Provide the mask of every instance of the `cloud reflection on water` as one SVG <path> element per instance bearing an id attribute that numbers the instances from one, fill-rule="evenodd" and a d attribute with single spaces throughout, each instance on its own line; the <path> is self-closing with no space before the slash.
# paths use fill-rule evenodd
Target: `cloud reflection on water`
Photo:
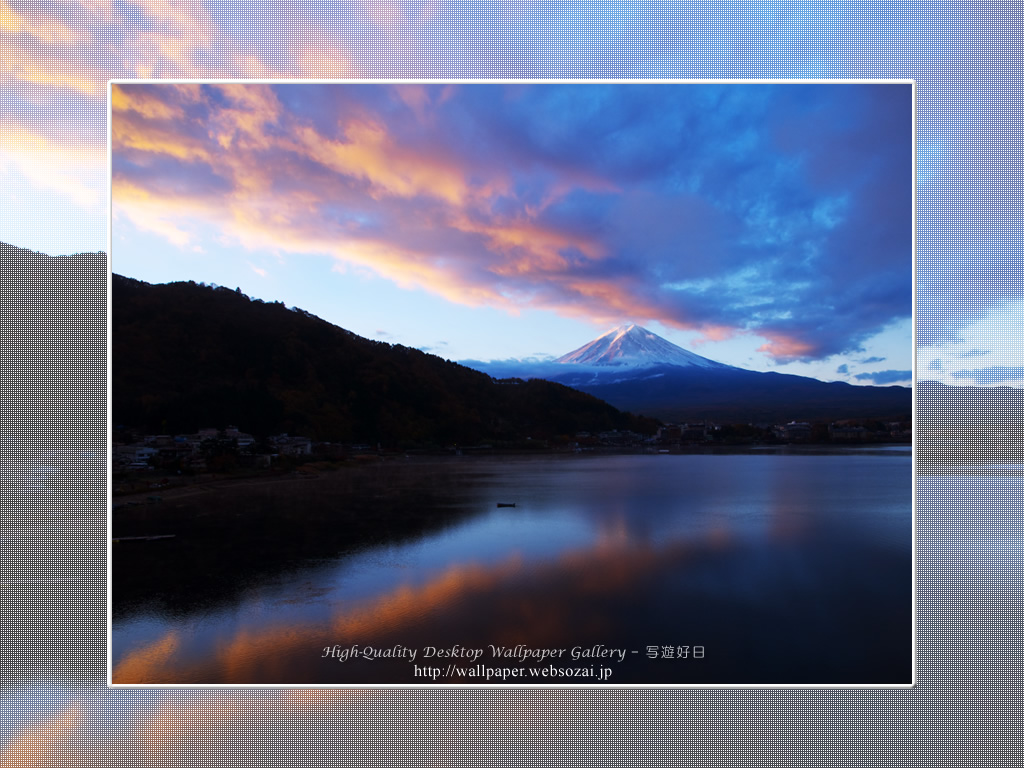
<path id="1" fill-rule="evenodd" d="M 650 588 L 652 581 L 675 570 L 681 560 L 717 553 L 730 545 L 731 533 L 721 526 L 693 538 L 678 537 L 660 545 L 635 538 L 624 528 L 598 539 L 592 546 L 564 551 L 555 559 L 528 567 L 518 552 L 494 563 L 465 562 L 447 567 L 420 585 L 403 582 L 383 594 L 348 605 L 336 601 L 323 618 L 298 625 L 277 623 L 262 626 L 246 623 L 234 630 L 226 619 L 221 619 L 228 633 L 211 649 L 191 643 L 174 628 L 139 649 L 127 653 L 114 667 L 114 684 L 165 683 L 341 682 L 340 669 L 328 667 L 320 658 L 322 648 L 332 645 L 386 646 L 401 643 L 413 647 L 458 643 L 474 647 L 504 643 L 566 648 L 614 632 L 615 612 L 594 610 L 594 602 L 617 605 Z"/>

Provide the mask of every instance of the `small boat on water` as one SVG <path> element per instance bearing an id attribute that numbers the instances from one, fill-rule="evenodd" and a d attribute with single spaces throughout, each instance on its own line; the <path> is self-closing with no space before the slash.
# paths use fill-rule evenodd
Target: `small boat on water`
<path id="1" fill-rule="evenodd" d="M 504 503 L 498 502 L 497 505 L 498 508 L 513 508 L 517 505 L 514 503 Z"/>

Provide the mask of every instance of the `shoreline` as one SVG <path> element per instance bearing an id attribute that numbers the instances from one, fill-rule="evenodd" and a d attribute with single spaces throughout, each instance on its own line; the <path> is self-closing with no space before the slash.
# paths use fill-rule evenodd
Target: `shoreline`
<path id="1" fill-rule="evenodd" d="M 600 456 L 625 455 L 650 456 L 766 454 L 823 455 L 861 455 L 874 452 L 891 453 L 901 450 L 913 451 L 911 442 L 846 444 L 812 443 L 729 445 L 689 445 L 658 449 L 650 448 L 602 448 L 573 451 L 543 449 L 528 451 L 466 449 L 465 453 L 409 454 L 375 454 L 341 460 L 322 459 L 300 464 L 290 469 L 279 468 L 218 474 L 214 473 L 183 476 L 161 474 L 155 469 L 131 478 L 135 487 L 130 490 L 118 490 L 116 482 L 112 484 L 111 496 L 114 509 L 148 502 L 157 497 L 160 501 L 175 500 L 232 488 L 247 489 L 265 485 L 274 486 L 290 482 L 304 484 L 341 473 L 361 472 L 370 468 L 451 464 L 457 462 L 528 459 L 543 460 L 585 459 Z M 148 487 L 138 488 L 139 484 L 148 482 Z"/>

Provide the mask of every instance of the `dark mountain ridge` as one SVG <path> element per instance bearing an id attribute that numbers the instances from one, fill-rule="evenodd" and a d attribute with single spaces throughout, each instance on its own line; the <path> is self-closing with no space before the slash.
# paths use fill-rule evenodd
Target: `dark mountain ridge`
<path id="1" fill-rule="evenodd" d="M 619 411 L 592 396 L 549 381 L 497 381 L 488 375 L 414 349 L 365 339 L 300 309 L 249 298 L 237 290 L 185 282 L 154 285 L 114 274 L 112 278 L 112 389 L 113 423 L 152 433 L 172 434 L 231 424 L 259 436 L 285 432 L 333 442 L 362 442 L 409 446 L 539 439 L 586 430 L 630 429 L 653 432 L 654 424 Z"/>
<path id="2" fill-rule="evenodd" d="M 663 365 L 649 367 L 633 376 L 604 372 L 564 372 L 547 378 L 591 394 L 620 408 L 671 422 L 707 419 L 724 422 L 777 423 L 795 420 L 824 422 L 848 419 L 868 419 L 884 421 L 910 421 L 912 412 L 912 390 L 905 387 L 856 386 L 842 382 L 824 382 L 813 378 L 774 372 L 760 372 L 734 368 L 703 368 Z"/>

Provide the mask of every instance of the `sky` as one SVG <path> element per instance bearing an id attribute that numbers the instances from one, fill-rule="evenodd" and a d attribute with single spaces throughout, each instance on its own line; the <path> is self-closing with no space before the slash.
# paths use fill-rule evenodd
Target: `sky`
<path id="1" fill-rule="evenodd" d="M 622 322 L 635 321 L 709 358 L 758 370 L 778 370 L 858 383 L 910 384 L 912 373 L 913 92 L 910 84 L 458 83 L 307 84 L 301 83 L 114 83 L 111 92 L 112 270 L 151 282 L 192 280 L 237 288 L 251 296 L 299 307 L 366 337 L 417 347 L 454 360 L 558 357 Z"/>
<path id="2" fill-rule="evenodd" d="M 286 16 L 260 13 L 246 3 L 174 5 L 144 0 L 23 4 L 0 0 L 0 33 L 6 54 L 1 63 L 0 208 L 14 214 L 0 218 L 0 241 L 54 255 L 107 249 L 107 80 L 111 78 L 299 78 L 720 77 L 913 77 L 919 80 L 916 177 L 919 215 L 916 328 L 864 282 L 861 308 L 822 315 L 829 305 L 810 296 L 812 314 L 784 317 L 789 298 L 809 299 L 806 276 L 791 282 L 788 296 L 773 296 L 776 318 L 743 316 L 736 300 L 712 307 L 711 284 L 674 264 L 684 280 L 660 280 L 648 269 L 632 286 L 613 281 L 647 317 L 621 317 L 627 307 L 573 301 L 531 292 L 526 307 L 503 304 L 468 312 L 423 281 L 402 283 L 330 252 L 250 251 L 253 245 L 231 247 L 231 257 L 217 262 L 216 221 L 191 232 L 188 249 L 122 216 L 116 225 L 154 265 L 139 273 L 141 279 L 190 279 L 242 287 L 247 293 L 299 306 L 369 337 L 422 348 L 453 359 L 558 355 L 580 346 L 621 320 L 647 321 L 652 330 L 707 357 L 760 370 L 780 370 L 857 383 L 879 383 L 916 367 L 919 377 L 951 384 L 1024 386 L 1017 345 L 1005 329 L 1024 318 L 1024 271 L 1020 270 L 1018 210 L 1008 169 L 1016 167 L 1015 89 L 1000 83 L 1000 61 L 973 63 L 972 51 L 1011 50 L 1010 6 L 994 3 L 975 15 L 944 7 L 921 19 L 900 3 L 829 6 L 752 3 L 703 10 L 698 14 L 609 3 L 573 9 L 481 3 L 468 13 L 432 2 L 295 5 Z M 794 197 L 773 198 L 773 209 L 757 208 L 749 191 L 747 219 L 787 212 L 788 233 L 810 234 L 814 208 L 805 203 L 799 228 L 792 223 Z M 761 261 L 748 274 L 734 268 L 725 289 L 735 296 L 762 275 L 774 286 L 787 275 Z M 700 220 L 705 239 L 743 218 L 719 188 L 714 217 Z M 794 175 L 769 177 L 792 194 L 812 191 L 811 180 Z M 815 272 L 824 281 L 851 278 L 857 267 L 836 259 L 831 268 Z M 382 309 L 408 306 L 421 318 L 414 330 Z M 600 162 L 571 153 L 614 182 L 614 158 Z M 130 271 L 115 238 L 110 244 L 115 269 Z M 735 268 L 754 253 L 748 242 L 743 253 L 729 251 Z M 474 340 L 501 339 L 503 349 L 479 349 Z M 555 223 L 566 226 L 570 199 L 546 210 L 568 212 Z M 913 329 L 916 333 L 916 366 L 906 353 Z M 868 215 L 864 205 L 843 209 L 842 216 Z M 471 159 L 471 147 L 454 147 L 455 159 Z M 361 311 L 355 320 L 340 308 L 345 300 Z M 741 144 L 724 136 L 716 154 Z M 156 268 L 176 261 L 183 269 L 173 274 Z M 596 210 L 577 206 L 575 224 Z M 586 188 L 574 197 L 610 197 Z M 498 325 L 515 317 L 515 333 Z M 957 87 L 962 82 L 975 88 L 966 97 Z M 844 251 L 836 249 L 817 256 L 819 262 Z M 543 169 L 528 179 L 537 190 Z M 196 247 L 207 248 L 211 258 L 202 261 Z M 864 203 L 854 189 L 847 204 Z M 299 261 L 318 278 L 304 278 Z M 628 258 L 620 251 L 604 265 Z M 770 173 L 763 163 L 749 171 Z M 656 290 L 674 282 L 684 288 Z"/>
<path id="3" fill-rule="evenodd" d="M 0 241 L 54 255 L 108 249 L 107 81 L 111 78 L 915 78 L 917 82 L 916 366 L 918 377 L 953 385 L 1024 386 L 1020 337 L 1024 308 L 1019 177 L 1022 163 L 1019 6 L 1010 3 L 736 2 L 715 4 L 370 2 L 289 4 L 272 13 L 258 4 L 138 0 L 32 3 L 0 1 Z M 85 543 L 54 521 L 52 548 L 91 566 L 93 575 L 58 573 L 49 586 L 19 584 L 28 603 L 80 622 L 81 635 L 57 655 L 48 636 L 27 651 L 46 663 L 34 678 L 7 678 L 0 702 L 0 763 L 77 765 L 182 764 L 222 748 L 231 758 L 313 764 L 329 750 L 347 753 L 354 764 L 380 763 L 397 743 L 421 749 L 429 712 L 461 715 L 444 724 L 455 740 L 428 742 L 439 758 L 494 754 L 494 739 L 555 749 L 573 742 L 611 750 L 622 723 L 644 722 L 645 739 L 625 738 L 620 762 L 636 760 L 637 745 L 679 744 L 679 727 L 697 726 L 702 757 L 715 748 L 740 765 L 806 748 L 810 741 L 791 736 L 835 729 L 836 719 L 892 737 L 858 742 L 868 764 L 962 750 L 969 732 L 988 735 L 988 761 L 1018 733 L 1014 707 L 989 708 L 992 654 L 948 654 L 934 642 L 949 616 L 930 607 L 935 583 L 959 585 L 949 600 L 993 607 L 991 613 L 958 611 L 954 636 L 1013 637 L 985 625 L 1015 617 L 1018 550 L 967 520 L 970 488 L 919 496 L 923 610 L 920 642 L 924 659 L 958 658 L 956 669 L 930 668 L 925 685 L 903 696 L 857 697 L 853 713 L 811 704 L 771 711 L 779 738 L 748 732 L 735 714 L 764 709 L 761 699 L 707 696 L 696 709 L 670 691 L 639 713 L 611 710 L 601 697 L 512 697 L 526 705 L 509 718 L 509 698 L 445 696 L 444 708 L 424 692 L 386 696 L 370 691 L 122 691 L 104 687 L 103 601 L 68 600 L 67 581 L 87 586 L 102 575 L 102 535 Z M 345 301 L 361 311 L 396 306 L 389 296 L 437 319 L 421 335 L 387 317 L 359 330 L 368 336 L 470 356 L 483 356 L 455 332 L 477 325 L 508 343 L 501 356 L 561 353 L 586 342 L 601 330 L 591 301 L 555 302 L 565 294 L 539 292 L 517 315 L 506 305 L 487 308 L 456 303 L 427 286 L 404 288 L 374 269 L 343 261 L 333 250 L 257 250 L 216 225 L 229 222 L 227 210 L 191 219 L 184 248 L 121 211 L 117 230 L 138 245 L 135 262 L 197 267 L 194 274 L 138 275 L 143 279 L 192 279 L 239 287 L 257 297 L 262 283 L 278 282 L 268 297 L 326 315 Z M 819 365 L 825 378 L 913 368 L 877 339 L 884 317 L 907 317 L 906 301 L 850 310 L 819 334 L 805 335 L 800 316 L 757 319 L 728 300 L 720 309 L 668 300 L 704 285 L 690 262 L 674 262 L 671 279 L 652 279 L 654 260 L 644 260 L 643 282 L 613 281 L 617 293 L 659 309 L 655 330 L 705 356 L 791 368 Z M 578 235 L 595 210 L 571 201 L 621 202 L 596 180 L 626 185 L 616 155 L 587 158 L 581 145 L 566 154 L 596 175 L 577 179 L 576 195 L 549 200 L 543 223 Z M 828 240 L 813 204 L 840 196 L 839 188 L 792 168 L 775 176 L 763 155 L 748 170 L 782 186 L 763 213 L 791 211 L 799 193 L 821 192 L 804 206 L 799 232 Z M 718 194 L 711 202 L 686 188 L 709 214 L 695 218 L 704 239 L 685 241 L 690 248 L 737 241 L 725 225 L 743 220 L 723 187 L 701 186 Z M 817 363 L 786 363 L 756 350 L 786 335 L 814 345 Z M 531 172 L 515 201 L 541 206 L 544 186 L 561 167 L 516 165 Z M 830 270 L 808 271 L 798 280 L 863 278 L 853 285 L 866 291 L 871 282 L 853 263 L 828 262 Z M 714 328 L 746 324 L 773 336 L 742 332 L 728 341 L 695 343 Z M 867 216 L 872 208 L 854 186 L 846 206 L 824 216 Z M 735 296 L 745 285 L 740 267 L 761 243 L 730 251 Z M 463 201 L 478 201 L 485 181 L 511 177 L 491 163 L 489 177 L 467 179 Z M 757 263 L 774 286 L 798 261 Z M 650 162 L 642 189 L 652 196 L 668 182 Z M 993 489 L 985 520 L 1003 520 L 1007 502 Z M 621 254 L 591 259 L 580 251 L 590 279 Z M 742 135 L 723 136 L 715 156 L 743 148 Z M 619 240 L 641 228 L 621 209 Z M 182 175 L 176 200 L 187 203 L 196 181 Z M 205 261 L 195 246 L 234 255 L 231 261 Z M 470 160 L 474 147 L 449 146 L 448 160 Z M 317 137 L 339 141 L 339 129 L 313 123 Z M 968 706 L 948 708 L 945 681 Z M 511 319 L 525 329 L 521 335 L 491 329 Z M 746 127 L 766 147 L 771 138 L 751 119 Z M 947 720 L 978 712 L 974 730 Z M 584 729 L 582 739 L 564 740 L 562 724 Z M 469 223 L 492 223 L 476 209 L 463 209 Z M 496 254 L 484 248 L 488 266 L 514 263 Z M 318 738 L 326 730 L 345 729 L 344 740 Z M 461 233 L 487 246 L 488 230 Z M 811 312 L 821 313 L 821 301 L 805 291 Z M 121 269 L 118 240 L 111 241 L 114 268 Z M 822 147 L 813 134 L 803 136 L 809 152 Z M 700 176 L 702 186 L 716 181 L 712 168 Z M 684 289 L 656 290 L 662 283 L 684 283 Z M 683 762 L 648 752 L 651 762 Z M 778 116 L 763 103 L 754 116 Z M 466 283 L 493 290 L 493 279 Z M 467 282 L 482 273 L 451 272 Z M 841 732 L 832 742 L 853 749 Z M 727 359 L 725 344 L 742 347 Z"/>

